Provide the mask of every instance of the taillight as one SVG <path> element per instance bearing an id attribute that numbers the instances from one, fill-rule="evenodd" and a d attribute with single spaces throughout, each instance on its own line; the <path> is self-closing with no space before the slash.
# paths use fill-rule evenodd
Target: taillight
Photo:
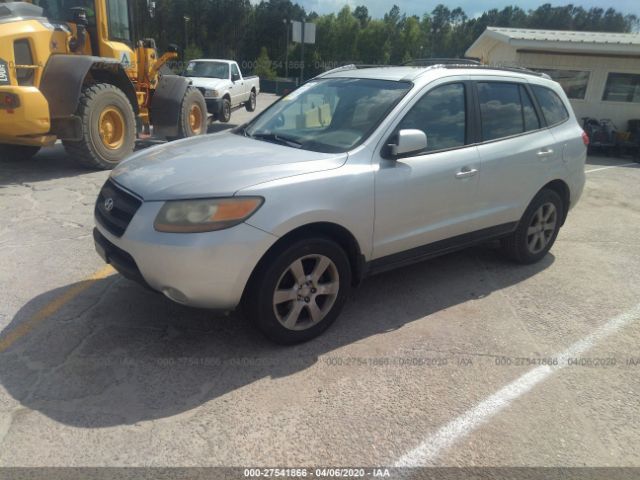
<path id="1" fill-rule="evenodd" d="M 19 96 L 11 93 L 2 93 L 0 96 L 0 109 L 12 110 L 20 106 Z"/>
<path id="2" fill-rule="evenodd" d="M 582 136 L 583 142 L 585 146 L 588 146 L 590 142 L 590 140 L 588 135 L 583 129 Z"/>

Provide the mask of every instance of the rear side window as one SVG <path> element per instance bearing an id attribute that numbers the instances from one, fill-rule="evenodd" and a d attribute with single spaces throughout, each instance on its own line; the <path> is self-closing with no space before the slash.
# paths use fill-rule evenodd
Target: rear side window
<path id="1" fill-rule="evenodd" d="M 541 128 L 541 124 L 531 99 L 527 90 L 520 84 L 519 89 L 521 99 L 523 120 L 524 122 L 524 127 L 527 132 Z"/>
<path id="2" fill-rule="evenodd" d="M 569 114 L 564 104 L 560 98 L 555 92 L 548 88 L 536 85 L 535 84 L 532 88 L 540 106 L 545 119 L 548 125 L 552 126 L 563 122 L 569 118 Z"/>
<path id="3" fill-rule="evenodd" d="M 483 142 L 519 134 L 525 132 L 525 119 L 523 113 L 520 88 L 518 84 L 502 82 L 479 82 L 477 86 L 481 112 L 482 134 Z"/>
<path id="4" fill-rule="evenodd" d="M 399 125 L 398 129 L 420 129 L 427 135 L 427 151 L 435 151 L 465 146 L 466 127 L 465 86 L 460 83 L 441 85 L 426 93 L 412 108 Z"/>

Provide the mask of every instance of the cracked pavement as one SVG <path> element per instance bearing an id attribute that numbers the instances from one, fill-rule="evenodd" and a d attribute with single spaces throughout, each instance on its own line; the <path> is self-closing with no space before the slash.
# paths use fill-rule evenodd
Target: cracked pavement
<path id="1" fill-rule="evenodd" d="M 624 161 L 592 156 L 586 169 L 619 166 L 588 174 L 584 198 L 571 214 L 551 254 L 540 264 L 522 267 L 503 260 L 494 244 L 481 246 L 368 279 L 356 292 L 338 322 L 323 336 L 307 344 L 286 348 L 269 344 L 237 315 L 225 315 L 183 307 L 114 274 L 97 280 L 30 328 L 34 315 L 105 266 L 93 250 L 92 235 L 94 198 L 108 174 L 77 168 L 58 145 L 25 162 L 0 161 L 0 327 L 3 336 L 22 327 L 28 331 L 0 353 L 0 466 L 302 466 L 389 465 L 433 432 L 535 366 L 532 362 L 551 357 L 611 318 L 637 305 L 640 280 L 640 169 Z M 567 366 L 440 455 L 437 464 L 451 466 L 640 466 L 640 318 L 584 354 L 589 359 L 615 359 L 615 366 Z M 235 120 L 242 121 L 246 112 L 234 112 Z M 271 99 L 261 95 L 262 107 Z"/>

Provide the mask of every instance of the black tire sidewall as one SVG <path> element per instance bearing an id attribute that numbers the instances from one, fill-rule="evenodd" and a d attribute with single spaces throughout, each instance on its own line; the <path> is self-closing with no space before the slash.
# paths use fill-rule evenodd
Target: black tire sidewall
<path id="1" fill-rule="evenodd" d="M 313 339 L 325 331 L 338 317 L 348 297 L 351 287 L 352 272 L 347 255 L 339 245 L 327 238 L 318 237 L 312 239 L 300 240 L 279 251 L 259 270 L 250 284 L 248 293 L 245 297 L 244 306 L 245 315 L 272 341 L 282 344 L 294 344 L 303 342 Z M 332 308 L 323 320 L 309 329 L 302 331 L 296 331 L 290 330 L 281 325 L 277 319 L 273 310 L 273 293 L 282 274 L 295 260 L 301 257 L 314 254 L 325 255 L 333 261 L 338 271 L 340 286 L 338 295 Z"/>
<path id="2" fill-rule="evenodd" d="M 197 89 L 193 87 L 189 87 L 185 93 L 181 107 L 181 111 L 180 124 L 181 134 L 180 138 L 184 138 L 207 134 L 207 108 L 205 100 Z M 191 128 L 189 117 L 191 107 L 195 104 L 199 105 L 202 115 L 202 131 L 199 133 L 194 133 Z"/>
<path id="3" fill-rule="evenodd" d="M 231 105 L 230 100 L 229 100 L 225 98 L 222 102 L 221 110 L 219 114 L 219 120 L 224 123 L 228 123 L 230 121 L 231 117 Z"/>
<path id="4" fill-rule="evenodd" d="M 256 107 L 257 98 L 255 90 L 250 93 L 250 97 L 249 100 L 246 104 L 246 110 L 250 112 L 251 112 L 255 111 Z"/>
<path id="5" fill-rule="evenodd" d="M 101 88 L 90 100 L 90 105 L 85 114 L 88 115 L 88 122 L 84 125 L 89 128 L 85 135 L 85 139 L 87 146 L 92 152 L 106 166 L 112 167 L 116 165 L 133 152 L 135 147 L 136 133 L 136 126 L 135 115 L 129 101 L 125 95 L 116 87 L 109 86 L 108 88 Z M 104 110 L 109 107 L 115 107 L 120 111 L 125 123 L 124 130 L 125 137 L 121 147 L 113 150 L 108 148 L 104 145 L 100 136 L 99 125 L 100 116 Z"/>
<path id="6" fill-rule="evenodd" d="M 518 258 L 523 263 L 534 263 L 542 259 L 547 254 L 554 244 L 560 230 L 562 221 L 564 217 L 564 206 L 561 197 L 554 191 L 545 189 L 538 193 L 532 201 L 525 212 L 518 226 L 515 236 Z M 557 213 L 557 218 L 556 227 L 551 238 L 543 250 L 535 254 L 531 253 L 528 248 L 527 241 L 527 232 L 536 211 L 544 204 L 551 202 L 555 205 Z"/>

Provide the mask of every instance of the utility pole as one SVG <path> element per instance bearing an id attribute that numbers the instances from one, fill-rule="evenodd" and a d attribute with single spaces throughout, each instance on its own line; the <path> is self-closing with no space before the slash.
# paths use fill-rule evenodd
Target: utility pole
<path id="1" fill-rule="evenodd" d="M 305 34 L 305 23 L 304 18 L 301 24 L 301 35 L 302 39 L 301 46 L 301 55 L 300 76 L 300 83 L 301 85 L 304 81 L 304 56 Z"/>
<path id="2" fill-rule="evenodd" d="M 287 19 L 283 19 L 283 23 L 285 24 L 286 48 L 285 53 L 285 77 L 289 77 L 288 51 L 289 53 L 289 20 Z"/>
<path id="3" fill-rule="evenodd" d="M 185 54 L 188 47 L 188 22 L 190 21 L 190 17 L 186 15 L 184 17 L 185 43 L 185 47 L 184 48 Z"/>

